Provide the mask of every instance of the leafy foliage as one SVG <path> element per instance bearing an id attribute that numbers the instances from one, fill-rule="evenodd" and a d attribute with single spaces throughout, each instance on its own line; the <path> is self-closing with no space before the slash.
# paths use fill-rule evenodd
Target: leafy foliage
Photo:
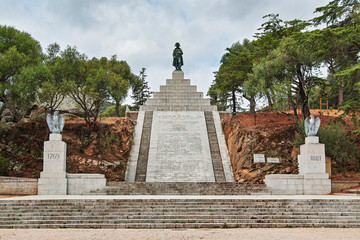
<path id="1" fill-rule="evenodd" d="M 315 13 L 320 12 L 322 15 L 313 19 L 315 25 L 320 25 L 318 24 L 324 23 L 328 26 L 332 27 L 339 26 L 347 26 L 358 22 L 358 19 L 360 11 L 360 5 L 358 0 L 334 0 L 329 2 L 326 6 L 316 8 Z"/>
<path id="2" fill-rule="evenodd" d="M 7 176 L 9 171 L 10 163 L 10 162 L 7 158 L 3 157 L 0 153 L 0 176 Z"/>
<path id="3" fill-rule="evenodd" d="M 147 68 L 142 68 L 139 75 L 134 82 L 132 86 L 132 95 L 131 97 L 134 101 L 132 108 L 136 111 L 138 111 L 141 105 L 145 105 L 143 104 L 151 97 L 152 93 L 149 86 L 148 87 L 148 82 L 145 80 L 147 76 L 145 72 Z"/>
<path id="4" fill-rule="evenodd" d="M 90 128 L 96 128 L 96 123 L 101 107 L 105 101 L 115 101 L 115 107 L 116 115 L 120 117 L 120 103 L 126 98 L 129 87 L 135 84 L 136 79 L 126 61 L 119 61 L 115 55 L 108 59 L 104 57 L 98 59 L 94 58 L 89 60 L 86 55 L 79 52 L 76 47 L 67 46 L 63 51 L 57 43 L 50 44 L 47 49 L 47 53 L 43 55 L 39 43 L 35 40 L 27 33 L 21 32 L 12 27 L 0 26 L 0 103 L 6 105 L 12 112 L 18 116 L 18 120 L 34 103 L 40 103 L 40 105 L 53 112 L 60 107 L 65 98 L 71 98 L 78 108 L 76 112 L 69 108 L 66 110 L 77 115 L 83 117 Z"/>
<path id="5" fill-rule="evenodd" d="M 22 32 L 12 27 L 4 26 L 0 26 L 0 101 L 2 102 L 17 116 L 21 115 L 26 109 L 30 105 L 35 101 L 34 93 L 38 87 L 37 73 L 39 69 L 38 65 L 41 64 L 42 56 L 42 52 L 40 44 L 35 40 L 28 33 Z"/>
<path id="6" fill-rule="evenodd" d="M 39 102 L 47 109 L 49 109 L 52 114 L 62 103 L 65 97 L 68 95 L 70 86 L 65 77 L 65 73 L 62 68 L 64 65 L 63 59 L 60 55 L 60 47 L 57 43 L 53 43 L 48 46 L 47 50 L 47 54 L 45 58 L 44 64 L 42 66 L 42 77 L 40 80 L 40 87 L 38 92 L 38 96 Z"/>
<path id="7" fill-rule="evenodd" d="M 125 116 L 126 106 L 127 105 L 121 105 L 119 108 L 119 114 L 116 113 L 115 105 L 111 105 L 113 106 L 109 106 L 104 112 L 100 113 L 100 117 L 123 117 Z"/>
<path id="8" fill-rule="evenodd" d="M 359 170 L 360 164 L 359 160 L 360 158 L 359 151 L 357 146 L 347 135 L 345 131 L 341 128 L 340 124 L 331 124 L 326 127 L 320 129 L 318 134 L 321 142 L 326 145 L 326 155 L 330 157 L 336 163 L 336 167 L 340 170 L 343 176 L 345 176 L 345 170 L 350 166 Z"/>
<path id="9" fill-rule="evenodd" d="M 310 104 L 315 107 L 319 106 L 320 98 L 328 98 L 331 108 L 341 107 L 349 112 L 358 112 L 354 102 L 358 100 L 360 76 L 359 67 L 360 41 L 359 27 L 360 19 L 360 6 L 358 0 L 332 0 L 328 5 L 315 9 L 321 16 L 305 21 L 297 19 L 289 21 L 284 21 L 279 18 L 279 14 L 269 14 L 264 17 L 265 21 L 258 30 L 255 36 L 256 40 L 252 41 L 244 40 L 243 45 L 238 42 L 232 45 L 223 56 L 219 69 L 215 74 L 215 79 L 208 93 L 213 103 L 225 108 L 228 99 L 232 100 L 233 113 L 244 98 L 251 101 L 255 99 L 262 101 L 267 100 L 268 109 L 283 110 L 292 109 L 294 115 L 299 122 L 296 110 L 300 107 L 305 118 L 309 113 Z M 323 79 L 320 69 L 324 66 L 328 67 L 329 73 L 327 79 Z M 324 23 L 328 26 L 323 29 L 308 30 L 309 26 L 316 27 Z M 252 47 L 250 51 L 244 51 L 247 45 Z M 243 63 L 246 56 L 246 64 Z"/>
<path id="10" fill-rule="evenodd" d="M 249 91 L 245 92 L 244 86 L 245 82 L 249 80 L 249 73 L 252 73 L 253 62 L 252 61 L 254 47 L 249 40 L 245 39 L 242 44 L 238 42 L 233 44 L 231 48 L 227 48 L 227 53 L 224 54 L 221 61 L 221 65 L 219 69 L 215 74 L 215 79 L 208 93 L 208 95 L 212 98 L 212 102 L 219 102 L 218 106 L 222 109 L 226 108 L 228 99 L 230 99 L 233 113 L 237 112 L 239 104 L 238 96 L 240 94 L 250 102 L 250 111 L 255 112 L 255 97 L 256 93 Z"/>
<path id="11" fill-rule="evenodd" d="M 108 62 L 106 58 L 101 58 L 107 70 L 112 72 L 109 79 L 109 93 L 112 98 L 115 102 L 115 108 L 116 116 L 121 117 L 120 108 L 120 103 L 126 98 L 128 90 L 132 84 L 134 84 L 135 79 L 135 75 L 131 73 L 131 70 L 128 64 L 124 61 L 118 61 L 115 54 Z"/>

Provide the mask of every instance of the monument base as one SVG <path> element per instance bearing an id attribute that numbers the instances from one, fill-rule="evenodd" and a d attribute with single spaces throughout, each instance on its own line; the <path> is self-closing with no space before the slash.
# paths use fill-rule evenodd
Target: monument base
<path id="1" fill-rule="evenodd" d="M 312 177 L 303 175 L 291 174 L 272 174 L 265 176 L 265 182 L 270 192 L 275 195 L 325 195 L 331 193 L 331 181 L 328 177 L 328 174 L 313 176 Z"/>
<path id="2" fill-rule="evenodd" d="M 49 137 L 49 141 L 44 142 L 44 151 L 43 172 L 40 173 L 40 177 L 38 181 L 38 195 L 66 195 L 67 193 L 66 163 L 66 143 L 62 141 L 62 135 L 53 133 Z"/>
<path id="3" fill-rule="evenodd" d="M 269 174 L 271 175 L 266 175 L 264 180 L 270 192 L 275 195 L 303 195 L 304 193 L 304 176 L 295 174 Z"/>
<path id="4" fill-rule="evenodd" d="M 305 144 L 300 146 L 300 155 L 298 155 L 298 161 L 299 173 L 298 175 L 288 174 L 273 174 L 265 176 L 265 182 L 272 194 L 299 195 L 312 195 L 331 194 L 331 181 L 327 172 L 326 174 L 325 149 L 325 145 L 319 143 L 319 139 L 317 136 L 305 137 Z"/>
<path id="5" fill-rule="evenodd" d="M 67 193 L 67 179 L 65 178 L 46 178 L 42 177 L 38 179 L 38 195 L 66 195 Z"/>
<path id="6" fill-rule="evenodd" d="M 304 194 L 307 195 L 327 194 L 331 194 L 331 181 L 327 173 L 325 174 L 310 174 L 304 175 Z"/>
<path id="7" fill-rule="evenodd" d="M 106 179 L 104 174 L 67 174 L 68 185 L 67 190 L 68 195 L 81 195 L 88 194 L 92 191 L 95 191 L 104 188 L 106 185 Z"/>

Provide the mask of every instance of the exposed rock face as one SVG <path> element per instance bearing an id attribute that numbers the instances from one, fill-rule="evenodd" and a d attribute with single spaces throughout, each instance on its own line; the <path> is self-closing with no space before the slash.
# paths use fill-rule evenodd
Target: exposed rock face
<path id="1" fill-rule="evenodd" d="M 10 109 L 6 108 L 2 113 L 0 119 L 1 119 L 1 123 L 3 123 L 10 122 L 14 120 L 14 115 Z"/>
<path id="2" fill-rule="evenodd" d="M 130 119 L 126 118 L 109 118 L 103 119 L 101 124 L 99 124 L 99 130 L 94 132 L 85 127 L 85 123 L 81 120 L 79 124 L 75 121 L 67 121 L 63 133 L 63 140 L 68 144 L 67 172 L 72 173 L 100 173 L 104 174 L 108 180 L 118 180 L 123 181 L 125 178 L 125 173 L 128 159 L 133 141 L 133 137 L 134 125 Z"/>
<path id="3" fill-rule="evenodd" d="M 295 133 L 296 125 L 294 120 L 286 116 L 273 113 L 257 113 L 266 116 L 261 116 L 261 121 L 256 124 L 252 114 L 242 114 L 229 118 L 223 120 L 223 127 L 233 169 L 235 180 L 239 182 L 251 182 L 262 183 L 266 174 L 279 173 L 297 173 L 297 150 L 293 145 Z M 265 154 L 265 157 L 280 158 L 280 163 L 253 163 L 253 154 Z M 282 118 L 281 122 L 278 118 Z"/>
<path id="4" fill-rule="evenodd" d="M 62 133 L 63 139 L 67 144 L 67 172 L 72 173 L 103 173 L 110 180 L 124 180 L 125 174 L 126 166 L 132 143 L 132 136 L 134 128 L 133 122 L 127 118 L 105 118 L 98 124 L 99 128 L 97 131 L 92 131 L 87 128 L 85 122 L 81 119 L 67 120 L 64 129 Z M 10 126 L 0 125 L 0 154 L 10 161 L 10 165 L 9 176 L 28 177 L 33 177 L 38 178 L 43 164 L 43 144 L 48 138 L 49 131 L 44 120 L 34 119 L 35 120 L 22 121 L 16 124 Z"/>

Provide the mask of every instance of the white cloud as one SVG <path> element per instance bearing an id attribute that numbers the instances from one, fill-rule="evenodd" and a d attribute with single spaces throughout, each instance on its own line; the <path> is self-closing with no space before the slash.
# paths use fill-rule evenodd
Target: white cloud
<path id="1" fill-rule="evenodd" d="M 60 1 L 42 0 L 0 0 L 0 22 L 4 25 L 10 25 L 29 33 L 41 43 L 44 50 L 49 43 L 58 42 L 63 48 L 67 45 L 75 45 L 90 58 L 104 56 L 109 57 L 115 54 L 121 59 L 127 61 L 136 75 L 143 66 L 147 68 L 149 84 L 153 91 L 157 91 L 160 85 L 165 83 L 165 79 L 171 77 L 172 67 L 172 52 L 175 42 L 180 42 L 184 52 L 184 64 L 183 68 L 186 77 L 191 79 L 193 84 L 199 85 L 197 89 L 206 93 L 213 79 L 213 71 L 217 70 L 222 56 L 225 52 L 225 48 L 230 46 L 237 41 L 241 41 L 245 38 L 251 38 L 264 21 L 263 16 L 270 13 L 279 13 L 281 18 L 285 20 L 291 20 L 295 18 L 306 19 L 312 18 L 316 7 L 326 5 L 328 0 L 272 0 L 185 0 L 181 1 L 171 0 L 102 0 L 64 0 Z"/>

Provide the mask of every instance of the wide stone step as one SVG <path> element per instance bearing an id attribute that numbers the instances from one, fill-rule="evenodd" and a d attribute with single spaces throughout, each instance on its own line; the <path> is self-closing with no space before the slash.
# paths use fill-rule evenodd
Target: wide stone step
<path id="1" fill-rule="evenodd" d="M 259 200 L 237 199 L 210 199 L 188 199 L 112 199 L 108 200 L 104 199 L 94 200 L 37 200 L 15 201 L 0 201 L 0 209 L 5 210 L 11 208 L 23 208 L 31 211 L 37 208 L 50 208 L 55 209 L 59 208 L 63 209 L 67 207 L 74 208 L 72 207 L 91 208 L 102 207 L 109 208 L 127 208 L 156 206 L 169 207 L 204 207 L 215 208 L 219 207 L 222 208 L 230 206 L 233 207 L 250 209 L 251 208 L 264 208 L 268 209 L 275 208 L 287 208 L 292 209 L 309 207 L 310 208 L 319 209 L 323 208 L 326 209 L 330 208 L 345 209 L 351 210 L 352 209 L 360 209 L 360 202 L 356 201 L 322 200 L 306 200 L 300 201 L 292 200 Z"/>
<path id="2" fill-rule="evenodd" d="M 360 224 L 360 220 L 349 220 L 327 219 L 264 219 L 239 219 L 235 218 L 219 219 L 218 218 L 214 219 L 202 219 L 176 218 L 174 219 L 102 219 L 104 220 L 96 219 L 92 219 L 60 220 L 27 220 L 7 221 L 4 223 L 8 225 L 15 224 L 55 224 L 59 225 L 72 224 L 121 224 L 144 223 L 149 223 L 153 224 L 162 223 L 226 223 L 238 223 L 242 224 L 255 223 L 272 223 L 276 220 L 276 223 L 282 224 L 283 223 L 288 223 L 295 224 L 300 223 L 313 224 L 317 223 L 338 224 Z"/>
<path id="3" fill-rule="evenodd" d="M 181 91 L 177 90 L 179 91 L 165 92 L 155 92 L 153 95 L 153 97 L 154 99 L 159 98 L 169 98 L 167 99 L 176 98 L 190 98 L 203 99 L 203 93 L 201 92 L 197 92 Z"/>
<path id="4" fill-rule="evenodd" d="M 186 105 L 191 106 L 210 106 L 210 101 L 209 99 L 193 98 L 189 99 L 178 97 L 170 99 L 166 98 L 148 99 L 147 103 L 146 101 L 146 106 L 175 106 L 177 105 L 182 106 Z"/>
<path id="5" fill-rule="evenodd" d="M 221 215 L 212 213 L 202 214 L 184 214 L 172 215 L 174 214 L 156 215 L 152 214 L 146 215 L 128 215 L 130 214 L 122 215 L 114 215 L 114 213 L 107 215 L 82 214 L 76 212 L 69 215 L 41 215 L 37 216 L 22 214 L 24 215 L 13 216 L 13 215 L 6 217 L 0 217 L 0 220 L 4 223 L 5 221 L 30 220 L 71 220 L 84 219 L 89 220 L 94 219 L 98 220 L 123 219 L 310 219 L 329 220 L 333 219 L 338 220 L 360 220 L 359 213 L 353 213 L 353 215 L 349 215 L 339 214 L 335 215 L 319 214 L 321 215 L 313 214 L 303 214 L 299 215 L 289 214 L 272 215 L 267 213 L 255 215 L 245 214 L 221 214 Z"/>
<path id="6" fill-rule="evenodd" d="M 108 187 L 97 191 L 93 191 L 92 194 L 100 193 L 110 195 L 240 195 L 263 194 L 269 194 L 269 192 L 264 184 L 244 184 L 233 182 L 227 182 L 215 183 L 205 182 L 201 183 L 191 182 L 125 182 L 108 182 Z"/>
<path id="7" fill-rule="evenodd" d="M 140 229 L 151 229 L 182 228 L 187 229 L 192 228 L 196 229 L 201 228 L 290 228 L 313 228 L 311 227 L 319 228 L 359 228 L 360 224 L 345 223 L 341 224 L 337 223 L 239 223 L 232 223 L 224 222 L 222 223 L 156 223 L 158 224 L 152 223 L 114 224 L 97 224 L 99 223 L 91 224 L 65 224 L 61 225 L 57 224 L 20 224 L 0 225 L 0 228 L 23 228 L 27 229 L 34 228 L 64 228 L 99 229 L 113 229 L 117 228 Z"/>
<path id="8" fill-rule="evenodd" d="M 248 211 L 244 212 L 228 211 L 195 211 L 188 212 L 186 211 L 150 211 L 146 209 L 142 209 L 142 211 L 129 211 L 125 212 L 107 211 L 89 211 L 84 209 L 81 211 L 67 211 L 65 212 L 61 211 L 51 212 L 21 213 L 4 213 L 0 218 L 2 220 L 27 219 L 72 219 L 76 218 L 89 219 L 93 218 L 102 219 L 120 218 L 133 219 L 162 219 L 183 218 L 187 218 L 191 219 L 196 218 L 223 218 L 254 219 L 267 219 L 271 218 L 282 219 L 335 219 L 342 220 L 347 219 L 356 220 L 360 220 L 359 216 L 359 212 L 291 212 L 284 214 L 280 211 L 273 212 L 265 211 Z"/>
<path id="9" fill-rule="evenodd" d="M 134 206 L 130 205 L 126 206 L 108 206 L 104 205 L 90 206 L 73 206 L 41 207 L 31 207 L 31 209 L 28 207 L 16 207 L 8 206 L 8 208 L 2 209 L 3 212 L 10 211 L 15 211 L 30 212 L 32 213 L 36 211 L 55 211 L 78 210 L 101 211 L 111 210 L 124 211 L 132 211 L 141 210 L 145 209 L 151 211 L 194 211 L 210 211 L 215 210 L 219 211 L 222 210 L 237 211 L 241 212 L 246 211 L 289 211 L 306 211 L 310 212 L 315 211 L 330 212 L 334 212 L 339 211 L 341 212 L 345 210 L 351 212 L 358 212 L 360 211 L 359 207 L 355 208 L 347 207 L 338 207 L 329 205 L 321 206 L 295 206 L 291 207 L 279 206 L 268 206 L 264 207 L 256 206 L 245 206 L 247 205 L 239 206 L 230 205 L 218 206 L 214 206 L 192 205 L 188 206 L 178 205 L 159 205 L 153 204 L 151 205 L 140 206 L 136 205 Z"/>
<path id="10" fill-rule="evenodd" d="M 72 228 L 177 228 L 224 227 L 356 227 L 360 227 L 360 199 L 346 200 L 307 199 L 303 200 L 280 199 L 188 199 L 85 199 L 43 200 L 23 200 L 0 201 L 0 228 L 57 228 L 61 227 Z"/>
<path id="11" fill-rule="evenodd" d="M 168 210 L 164 209 L 156 211 L 151 211 L 146 209 L 142 209 L 142 211 L 130 211 L 116 212 L 117 216 L 145 216 L 160 215 L 158 216 L 171 215 L 175 216 L 182 215 L 186 215 L 190 217 L 196 215 L 203 215 L 230 216 L 234 215 L 241 216 L 258 216 L 275 215 L 279 215 L 278 212 L 281 212 L 281 208 L 277 211 L 273 212 L 265 210 L 259 211 L 251 211 L 237 212 L 233 210 L 221 210 L 205 211 L 201 209 L 197 210 L 187 211 L 180 211 Z M 4 212 L 1 218 L 35 217 L 40 217 L 44 216 L 48 217 L 81 215 L 82 216 L 110 216 L 114 214 L 114 211 L 92 211 L 88 214 L 82 214 L 83 211 L 89 211 L 86 209 L 82 209 L 82 211 L 78 210 L 70 211 L 59 211 L 47 212 L 47 211 L 32 213 L 28 212 L 19 214 L 20 213 Z M 347 217 L 355 217 L 358 219 L 360 212 L 351 211 L 353 212 L 327 212 L 319 213 L 315 211 L 301 211 L 297 212 L 283 214 L 279 214 L 286 218 L 290 216 L 294 216 L 293 218 L 299 217 L 306 215 L 312 216 L 320 218 Z"/>

